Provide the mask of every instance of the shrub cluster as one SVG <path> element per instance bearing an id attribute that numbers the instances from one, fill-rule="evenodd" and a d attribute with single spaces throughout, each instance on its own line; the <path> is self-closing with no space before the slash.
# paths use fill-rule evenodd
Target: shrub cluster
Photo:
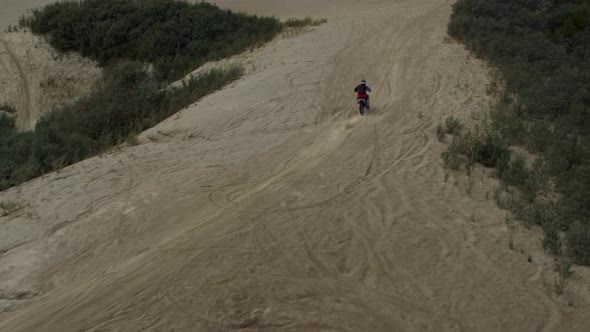
<path id="1" fill-rule="evenodd" d="M 260 17 L 223 10 L 211 4 L 202 2 L 194 4 L 171 0 L 132 1 L 128 0 L 85 0 L 54 3 L 33 11 L 31 16 L 21 18 L 20 24 L 30 28 L 35 34 L 48 34 L 51 45 L 61 51 L 77 51 L 96 60 L 102 65 L 110 64 L 117 60 L 122 59 L 153 63 L 156 77 L 160 81 L 177 79 L 209 60 L 215 60 L 235 54 L 270 40 L 281 31 L 282 25 L 276 18 Z"/>
<path id="2" fill-rule="evenodd" d="M 495 167 L 498 176 L 502 176 L 508 166 L 511 154 L 507 144 L 498 133 L 493 131 L 489 126 L 485 125 L 483 127 L 477 126 L 472 130 L 467 130 L 462 134 L 463 124 L 456 118 L 450 117 L 446 119 L 447 127 L 447 133 L 453 134 L 453 140 L 447 152 L 443 153 L 443 159 L 448 167 L 454 169 L 458 169 L 464 163 L 469 171 L 475 163 L 480 163 L 487 167 Z"/>
<path id="3" fill-rule="evenodd" d="M 16 113 L 16 108 L 8 103 L 1 103 L 0 106 L 0 112 L 4 112 L 13 114 Z"/>
<path id="4" fill-rule="evenodd" d="M 565 253 L 578 263 L 590 265 L 590 0 L 565 0 L 553 1 L 459 0 L 455 3 L 448 31 L 451 36 L 463 42 L 475 54 L 486 59 L 499 70 L 506 85 L 496 111 L 492 117 L 492 126 L 502 139 L 512 144 L 521 144 L 541 157 L 535 168 L 528 169 L 521 160 L 503 163 L 507 167 L 499 174 L 505 185 L 526 193 L 520 196 L 521 203 L 514 205 L 512 210 L 519 210 L 526 217 L 543 226 L 545 233 L 544 245 L 554 252 L 561 252 L 561 234 L 565 233 Z M 555 185 L 551 188 L 559 193 L 557 200 L 539 200 L 534 190 L 544 187 L 534 182 L 547 182 L 548 178 Z"/>
<path id="5" fill-rule="evenodd" d="M 244 70 L 240 67 L 232 67 L 224 70 L 215 69 L 193 78 L 181 87 L 168 90 L 160 89 L 157 81 L 143 69 L 144 65 L 134 62 L 123 62 L 106 69 L 105 80 L 91 93 L 73 104 L 52 112 L 40 119 L 33 132 L 17 132 L 14 127 L 14 120 L 6 115 L 0 115 L 0 191 L 10 187 L 97 154 L 114 145 L 124 142 L 130 137 L 154 125 L 207 94 L 240 77 Z"/>
<path id="6" fill-rule="evenodd" d="M 14 107 L 0 103 L 0 191 L 10 187 L 89 157 L 127 140 L 132 141 L 134 135 L 154 125 L 200 98 L 222 87 L 243 75 L 243 67 L 236 66 L 225 69 L 215 69 L 193 78 L 176 88 L 166 88 L 169 82 L 195 69 L 205 62 L 232 55 L 270 40 L 283 28 L 322 24 L 326 20 L 292 19 L 283 24 L 274 18 L 234 13 L 203 2 L 196 4 L 171 0 L 83 0 L 79 1 L 64 1 L 48 5 L 20 18 L 20 27 L 30 28 L 33 33 L 46 36 L 53 47 L 60 51 L 76 51 L 99 62 L 106 69 L 102 80 L 91 93 L 74 103 L 52 111 L 39 120 L 33 132 L 16 132 L 14 119 L 9 113 L 15 113 Z"/>

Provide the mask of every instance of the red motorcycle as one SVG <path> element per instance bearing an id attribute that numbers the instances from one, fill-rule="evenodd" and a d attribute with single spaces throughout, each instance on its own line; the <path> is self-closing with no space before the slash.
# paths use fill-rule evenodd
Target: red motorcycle
<path id="1" fill-rule="evenodd" d="M 361 115 L 365 115 L 365 109 L 368 111 L 370 109 L 369 102 L 368 98 L 366 99 L 358 99 L 357 102 L 359 106 L 359 112 Z"/>

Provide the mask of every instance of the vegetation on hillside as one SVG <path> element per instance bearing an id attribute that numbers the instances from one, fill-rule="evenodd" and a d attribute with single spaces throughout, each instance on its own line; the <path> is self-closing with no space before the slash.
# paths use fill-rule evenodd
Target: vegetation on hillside
<path id="1" fill-rule="evenodd" d="M 236 66 L 224 69 L 216 69 L 192 78 L 179 87 L 168 88 L 170 81 L 180 78 L 206 62 L 235 54 L 269 41 L 283 29 L 323 24 L 326 20 L 290 19 L 284 24 L 273 18 L 234 13 L 207 3 L 192 4 L 171 0 L 84 0 L 80 1 L 64 1 L 48 5 L 20 18 L 20 28 L 29 28 L 33 33 L 45 36 L 53 47 L 62 52 L 75 51 L 94 59 L 105 69 L 103 80 L 88 95 L 73 103 L 51 112 L 38 121 L 34 131 L 17 132 L 13 115 L 15 109 L 10 105 L 0 103 L 0 191 L 97 154 L 125 141 L 132 141 L 136 134 L 154 125 L 207 94 L 220 88 L 243 75 L 243 68 Z"/>
<path id="2" fill-rule="evenodd" d="M 4 112 L 13 114 L 16 113 L 16 108 L 8 103 L 0 103 L 0 112 Z"/>
<path id="3" fill-rule="evenodd" d="M 0 148 L 0 191 L 97 154 L 132 138 L 138 133 L 154 125 L 207 94 L 240 77 L 243 73 L 243 68 L 236 66 L 221 70 L 216 69 L 192 78 L 177 88 L 167 88 L 168 83 L 183 76 L 206 62 L 238 53 L 268 41 L 284 28 L 322 24 L 325 20 L 291 19 L 285 24 L 273 18 L 234 13 L 206 3 L 191 4 L 172 0 L 86 0 L 58 2 L 46 6 L 20 18 L 20 28 L 29 28 L 33 33 L 46 36 L 53 47 L 62 52 L 75 51 L 96 60 L 106 70 L 102 81 L 88 95 L 73 103 L 51 112 L 38 121 L 34 131 L 18 132 L 15 127 L 14 108 L 7 104 L 0 104 Z"/>
<path id="4" fill-rule="evenodd" d="M 211 4 L 202 2 L 195 4 L 171 0 L 150 0 L 140 1 L 118 0 L 85 0 L 60 2 L 48 5 L 42 9 L 34 10 L 30 16 L 21 18 L 20 24 L 30 28 L 34 34 L 47 34 L 52 46 L 61 51 L 76 51 L 97 61 L 101 65 L 107 65 L 122 59 L 151 63 L 154 67 L 154 76 L 161 81 L 168 81 L 178 79 L 207 61 L 214 60 L 233 55 L 270 40 L 281 31 L 282 25 L 276 18 L 260 17 L 223 10 Z"/>
<path id="5" fill-rule="evenodd" d="M 14 125 L 14 119 L 6 115 L 0 115 L 0 191 L 97 154 L 114 145 L 122 143 L 144 130 L 154 125 L 207 94 L 240 77 L 243 71 L 241 67 L 231 67 L 225 70 L 215 69 L 193 78 L 181 87 L 170 89 L 160 89 L 157 81 L 145 71 L 143 65 L 135 62 L 122 62 L 108 68 L 105 73 L 105 79 L 93 92 L 74 103 L 63 108 L 49 113 L 38 122 L 34 131 L 28 132 L 17 132 Z"/>
<path id="6" fill-rule="evenodd" d="M 539 224 L 544 232 L 543 246 L 556 254 L 565 254 L 579 264 L 590 265 L 590 0 L 530 0 L 518 1 L 496 0 L 458 0 L 454 5 L 448 31 L 451 36 L 463 42 L 474 54 L 487 60 L 498 69 L 504 84 L 498 104 L 485 128 L 457 136 L 444 158 L 447 164 L 457 165 L 467 156 L 468 161 L 475 160 L 495 168 L 503 186 L 497 195 L 498 202 L 528 224 Z M 522 145 L 539 157 L 530 165 L 521 158 L 510 158 L 509 145 Z M 439 137 L 444 138 L 444 129 L 440 126 Z"/>

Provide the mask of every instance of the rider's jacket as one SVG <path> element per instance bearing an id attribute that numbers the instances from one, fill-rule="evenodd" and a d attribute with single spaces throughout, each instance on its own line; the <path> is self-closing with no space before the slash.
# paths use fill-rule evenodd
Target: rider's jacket
<path id="1" fill-rule="evenodd" d="M 371 88 L 369 86 L 361 84 L 355 87 L 354 92 L 357 92 L 357 99 L 367 99 L 368 97 L 368 96 L 367 92 L 371 92 Z"/>

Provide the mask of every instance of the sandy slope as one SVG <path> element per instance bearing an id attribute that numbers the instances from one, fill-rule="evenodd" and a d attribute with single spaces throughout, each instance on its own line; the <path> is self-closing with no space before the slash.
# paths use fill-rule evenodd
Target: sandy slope
<path id="1" fill-rule="evenodd" d="M 0 201 L 20 202 L 23 208 L 1 219 L 0 302 L 9 309 L 0 316 L 1 331 L 348 331 L 584 331 L 587 327 L 589 310 L 588 270 L 579 266 L 563 297 L 554 296 L 551 258 L 540 252 L 538 232 L 505 224 L 504 214 L 486 197 L 493 189 L 493 180 L 482 169 L 474 173 L 471 187 L 462 173 L 446 174 L 439 157 L 445 146 L 434 138 L 435 125 L 450 113 L 469 120 L 486 105 L 487 71 L 481 62 L 471 59 L 461 46 L 445 39 L 445 28 L 452 0 L 364 1 L 304 1 L 294 14 L 290 0 L 221 1 L 220 5 L 283 16 L 310 15 L 330 18 L 329 23 L 304 34 L 279 40 L 240 58 L 250 72 L 230 87 L 208 97 L 140 136 L 143 144 L 88 160 L 1 194 Z M 356 114 L 351 89 L 363 77 L 374 87 L 372 113 L 363 119 Z M 508 249 L 511 236 L 516 250 Z"/>
<path id="2" fill-rule="evenodd" d="M 101 72 L 94 62 L 75 54 L 60 54 L 51 48 L 46 40 L 31 33 L 24 31 L 0 34 L 0 102 L 6 102 L 14 106 L 17 110 L 17 125 L 19 129 L 26 130 L 33 129 L 36 122 L 42 115 L 65 104 L 70 103 L 89 91 L 96 81 L 100 78 Z"/>

